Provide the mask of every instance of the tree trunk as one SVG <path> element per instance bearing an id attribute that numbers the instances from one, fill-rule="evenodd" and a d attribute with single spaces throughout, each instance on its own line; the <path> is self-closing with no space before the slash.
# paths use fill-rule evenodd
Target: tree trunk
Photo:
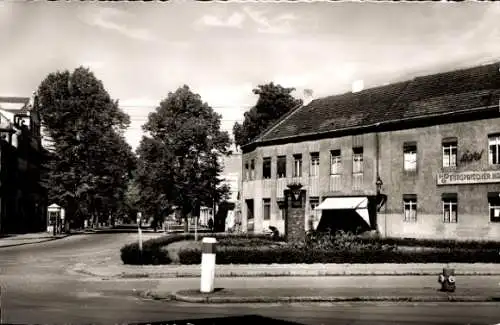
<path id="1" fill-rule="evenodd" d="M 98 226 L 98 214 L 95 210 L 92 215 L 93 221 L 93 228 L 97 228 Z"/>
<path id="2" fill-rule="evenodd" d="M 183 216 L 184 224 L 184 233 L 188 233 L 189 231 L 189 219 L 187 215 L 185 215 Z"/>

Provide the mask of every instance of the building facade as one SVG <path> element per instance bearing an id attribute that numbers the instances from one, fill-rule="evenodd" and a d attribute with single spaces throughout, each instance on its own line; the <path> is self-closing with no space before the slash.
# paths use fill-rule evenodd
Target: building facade
<path id="1" fill-rule="evenodd" d="M 1 184 L 0 195 L 0 233 L 21 233 L 45 231 L 47 224 L 47 191 L 41 183 L 41 175 L 44 156 L 44 151 L 41 144 L 40 121 L 39 115 L 30 102 L 30 98 L 8 97 L 0 97 L 0 131 L 1 135 L 0 144 L 1 163 L 0 168 L 0 180 Z"/>
<path id="2" fill-rule="evenodd" d="M 318 99 L 291 112 L 266 131 L 254 142 L 244 147 L 242 163 L 243 177 L 241 202 L 243 219 L 243 228 L 250 232 L 261 232 L 274 225 L 283 233 L 287 216 L 284 201 L 284 192 L 288 185 L 300 183 L 306 192 L 303 229 L 376 230 L 383 236 L 396 237 L 500 240 L 500 75 L 498 63 L 415 78 L 409 81 Z"/>
<path id="3" fill-rule="evenodd" d="M 232 227 L 234 223 L 234 216 L 236 211 L 239 191 L 241 181 L 240 177 L 241 167 L 241 153 L 237 152 L 233 152 L 231 155 L 220 157 L 220 162 L 223 169 L 220 178 L 222 179 L 221 186 L 226 185 L 230 188 L 229 196 L 226 202 L 221 203 L 219 206 L 215 207 L 216 211 L 220 211 L 225 215 L 220 222 L 225 220 L 229 222 L 229 227 Z M 214 217 L 214 207 L 202 206 L 200 209 L 200 216 L 199 221 L 200 225 L 207 226 L 210 219 L 215 222 L 217 221 Z M 221 228 L 226 226 L 221 224 L 217 228 Z"/>

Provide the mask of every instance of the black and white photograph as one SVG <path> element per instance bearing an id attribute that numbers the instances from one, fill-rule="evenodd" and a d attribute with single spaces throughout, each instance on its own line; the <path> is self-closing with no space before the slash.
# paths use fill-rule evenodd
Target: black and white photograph
<path id="1" fill-rule="evenodd" d="M 258 324 L 335 325 L 500 324 L 500 3 L 476 1 L 194 1 L 56 1 L 0 0 L 0 324 L 181 324 L 185 325 Z"/>

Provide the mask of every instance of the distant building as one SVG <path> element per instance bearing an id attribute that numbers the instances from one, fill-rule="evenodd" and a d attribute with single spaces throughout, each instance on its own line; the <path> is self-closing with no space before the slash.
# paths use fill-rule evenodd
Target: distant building
<path id="1" fill-rule="evenodd" d="M 287 219 L 283 191 L 290 185 L 300 183 L 306 192 L 303 220 L 291 226 L 304 230 L 315 229 L 350 230 L 377 230 L 382 236 L 397 237 L 500 240 L 500 79 L 499 64 L 490 64 L 471 68 L 419 77 L 403 82 L 317 99 L 292 111 L 282 118 L 252 143 L 243 147 L 242 167 L 243 175 L 241 202 L 244 229 L 249 232 L 262 232 L 272 225 L 284 232 Z"/>
<path id="2" fill-rule="evenodd" d="M 41 144 L 40 117 L 39 113 L 30 102 L 30 98 L 8 97 L 0 97 L 0 179 L 1 183 L 0 194 L 0 233 L 22 233 L 44 231 L 47 226 L 47 191 L 41 183 L 42 162 L 45 156 L 45 152 Z"/>
<path id="3" fill-rule="evenodd" d="M 221 163 L 223 167 L 223 171 L 220 176 L 223 180 L 222 184 L 227 184 L 230 188 L 230 193 L 227 201 L 216 207 L 216 210 L 226 214 L 226 218 L 234 219 L 233 216 L 235 213 L 236 202 L 238 201 L 238 195 L 240 187 L 241 179 L 240 175 L 241 171 L 241 153 L 235 152 L 229 156 L 221 158 Z M 213 207 L 204 206 L 200 208 L 200 217 L 199 221 L 201 225 L 208 225 L 208 221 L 210 218 L 214 218 Z M 222 225 L 218 226 L 222 228 Z"/>
<path id="4" fill-rule="evenodd" d="M 233 203 L 238 200 L 238 194 L 240 189 L 241 173 L 241 162 L 242 156 L 240 152 L 236 152 L 227 157 L 223 157 L 223 164 L 224 168 L 221 176 L 224 180 L 223 184 L 229 185 L 230 189 L 230 195 L 228 201 Z"/>
<path id="5" fill-rule="evenodd" d="M 238 231 L 241 225 L 241 213 L 239 201 L 240 195 L 241 173 L 242 157 L 241 152 L 236 151 L 231 156 L 225 157 L 223 162 L 224 168 L 223 177 L 225 181 L 223 182 L 230 187 L 230 194 L 228 199 L 225 203 L 224 212 L 226 213 L 225 218 L 224 231 Z"/>

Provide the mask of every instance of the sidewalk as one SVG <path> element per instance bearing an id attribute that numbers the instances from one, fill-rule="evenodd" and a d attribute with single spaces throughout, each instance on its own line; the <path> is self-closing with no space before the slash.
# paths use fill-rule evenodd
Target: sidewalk
<path id="1" fill-rule="evenodd" d="M 190 281 L 182 280 L 180 284 L 173 282 L 178 280 L 162 280 L 156 289 L 143 293 L 143 297 L 164 300 L 175 300 L 196 303 L 263 303 L 292 302 L 329 302 L 352 301 L 390 301 L 413 302 L 491 302 L 500 301 L 500 286 L 498 277 L 457 277 L 457 289 L 455 293 L 447 293 L 439 291 L 440 286 L 437 282 L 437 277 L 422 276 L 406 277 L 383 276 L 378 278 L 368 277 L 315 278 L 300 278 L 278 279 L 255 278 L 246 280 L 228 279 L 219 279 L 215 281 L 216 288 L 213 293 L 208 294 L 199 292 L 199 281 Z"/>
<path id="2" fill-rule="evenodd" d="M 91 234 L 123 233 L 136 233 L 138 230 L 128 229 L 117 229 L 109 227 L 102 227 L 100 228 L 92 228 L 77 230 L 72 230 L 70 234 L 59 234 L 55 236 L 51 233 L 47 232 L 43 232 L 22 234 L 15 234 L 0 236 L 0 248 L 19 246 L 46 242 L 64 238 L 72 235 Z M 143 230 L 143 234 L 155 234 L 154 229 L 147 229 Z M 164 233 L 157 232 L 157 234 L 162 234 Z"/>
<path id="3" fill-rule="evenodd" d="M 459 264 L 455 263 L 445 264 L 432 263 L 426 264 L 411 263 L 407 264 L 270 264 L 262 265 L 258 264 L 240 265 L 216 265 L 216 277 L 252 277 L 275 276 L 337 276 L 394 275 L 406 276 L 411 275 L 436 275 L 442 272 L 443 267 L 450 267 L 455 269 L 457 275 L 500 275 L 500 264 Z M 100 263 L 89 264 L 79 263 L 72 269 L 78 273 L 105 278 L 164 278 L 201 277 L 200 265 L 148 265 L 138 266 L 118 264 Z"/>
<path id="4" fill-rule="evenodd" d="M 0 248 L 18 246 L 45 242 L 60 239 L 66 237 L 70 235 L 64 234 L 53 236 L 52 234 L 45 232 L 39 233 L 17 234 L 12 235 L 8 235 L 0 238 Z"/>

